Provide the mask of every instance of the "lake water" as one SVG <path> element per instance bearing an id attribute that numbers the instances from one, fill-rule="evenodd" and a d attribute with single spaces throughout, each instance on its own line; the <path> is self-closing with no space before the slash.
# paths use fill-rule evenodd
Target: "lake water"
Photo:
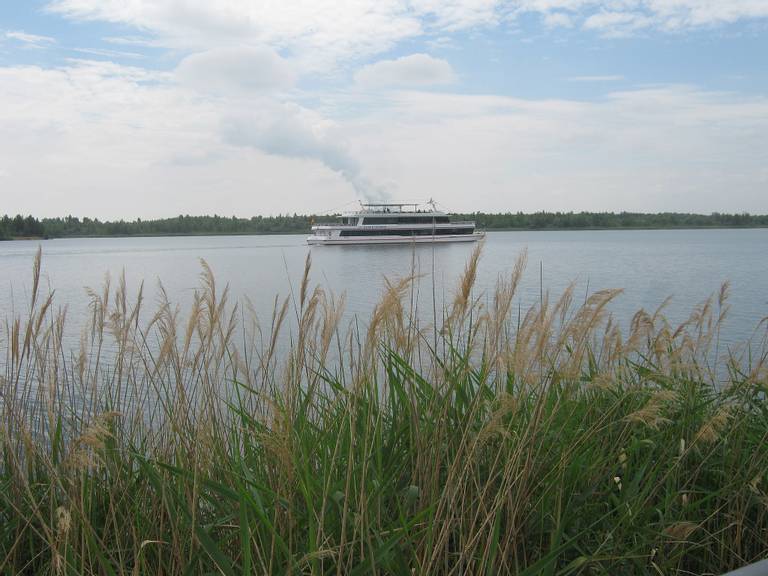
<path id="1" fill-rule="evenodd" d="M 275 294 L 285 295 L 300 282 L 306 255 L 311 252 L 313 261 L 312 280 L 335 292 L 347 292 L 346 318 L 367 319 L 383 291 L 384 279 L 407 275 L 415 262 L 423 295 L 432 293 L 431 271 L 435 269 L 435 287 L 439 298 L 451 296 L 474 246 L 466 244 L 338 247 L 332 246 L 307 247 L 304 235 L 77 239 L 0 242 L 0 317 L 23 311 L 28 301 L 33 258 L 38 246 L 43 246 L 43 285 L 56 290 L 56 303 L 69 306 L 70 332 L 75 343 L 88 306 L 85 287 L 99 288 L 107 272 L 115 280 L 124 269 L 130 294 L 135 294 L 140 281 L 145 280 L 145 294 L 152 298 L 159 280 L 174 301 L 187 306 L 199 281 L 201 257 L 209 263 L 220 285 L 229 284 L 234 298 L 249 297 L 264 320 L 269 321 Z M 489 293 L 500 275 L 509 275 L 520 252 L 528 250 L 528 268 L 517 297 L 523 309 L 539 300 L 541 269 L 544 289 L 557 298 L 571 281 L 575 283 L 578 296 L 604 288 L 624 288 L 624 292 L 610 308 L 621 323 L 626 323 L 639 308 L 656 309 L 669 295 L 673 298 L 666 314 L 674 321 L 683 321 L 695 305 L 717 291 L 725 280 L 731 281 L 731 313 L 722 337 L 725 342 L 742 342 L 751 336 L 759 320 L 768 316 L 768 229 L 751 230 L 577 231 L 496 232 L 488 233 L 478 274 L 477 289 Z"/>

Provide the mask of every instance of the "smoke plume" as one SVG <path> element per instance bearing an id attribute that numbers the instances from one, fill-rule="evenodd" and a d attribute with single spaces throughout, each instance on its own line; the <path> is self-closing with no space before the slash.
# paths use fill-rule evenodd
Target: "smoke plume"
<path id="1" fill-rule="evenodd" d="M 272 106 L 268 105 L 257 112 L 246 115 L 232 116 L 226 119 L 223 126 L 225 140 L 233 145 L 253 147 L 269 154 L 292 158 L 314 159 L 321 162 L 331 170 L 339 174 L 350 183 L 360 198 L 369 201 L 385 201 L 389 199 L 389 193 L 384 187 L 375 185 L 363 176 L 361 168 L 357 160 L 351 155 L 345 142 L 332 125 L 312 112 L 300 107 L 286 105 Z"/>

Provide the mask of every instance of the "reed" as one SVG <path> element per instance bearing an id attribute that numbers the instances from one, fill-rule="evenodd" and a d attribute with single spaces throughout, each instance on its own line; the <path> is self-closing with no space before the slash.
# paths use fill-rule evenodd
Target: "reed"
<path id="1" fill-rule="evenodd" d="M 763 557 L 768 553 L 768 351 L 763 320 L 745 354 L 722 353 L 717 336 L 727 311 L 727 286 L 681 326 L 671 326 L 661 311 L 637 313 L 626 335 L 607 313 L 616 291 L 595 292 L 577 306 L 569 289 L 556 302 L 547 297 L 526 312 L 513 305 L 526 256 L 487 298 L 475 292 L 479 250 L 471 260 L 439 325 L 423 325 L 414 306 L 415 275 L 390 280 L 365 329 L 341 325 L 343 301 L 312 285 L 309 259 L 296 300 L 275 300 L 273 318 L 262 324 L 248 303 L 233 303 L 205 262 L 192 308 L 183 314 L 161 289 L 153 314 L 148 312 L 143 292 L 129 303 L 124 278 L 89 293 L 91 314 L 77 351 L 63 345 L 67 311 L 40 287 L 41 256 L 35 258 L 29 307 L 23 316 L 6 317 L 0 337 L 4 369 L 0 377 L 0 574 L 42 574 L 658 574 L 720 573 Z"/>

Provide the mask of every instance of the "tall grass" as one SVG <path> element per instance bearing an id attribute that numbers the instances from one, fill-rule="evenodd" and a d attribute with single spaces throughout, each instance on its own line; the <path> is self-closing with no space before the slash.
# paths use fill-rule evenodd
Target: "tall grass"
<path id="1" fill-rule="evenodd" d="M 389 281 L 366 325 L 340 326 L 344 301 L 310 284 L 310 261 L 292 299 L 275 300 L 272 318 L 259 321 L 248 304 L 233 305 L 206 264 L 191 309 L 182 313 L 162 291 L 150 314 L 143 293 L 129 303 L 124 279 L 89 294 L 91 313 L 78 350 L 64 349 L 66 311 L 40 290 L 40 254 L 35 261 L 29 309 L 23 317 L 7 317 L 0 340 L 6 369 L 0 379 L 2 422 L 0 437 L 0 573 L 59 574 L 717 574 L 768 554 L 768 347 L 763 337 L 745 355 L 724 354 L 717 337 L 727 311 L 727 289 L 698 307 L 684 325 L 671 327 L 661 312 L 638 311 L 625 335 L 607 312 L 616 291 L 595 292 L 578 306 L 571 291 L 522 311 L 514 304 L 525 256 L 490 296 L 474 293 L 479 251 L 474 254 L 437 326 L 421 324 L 413 295 L 419 279 L 413 276 Z"/>

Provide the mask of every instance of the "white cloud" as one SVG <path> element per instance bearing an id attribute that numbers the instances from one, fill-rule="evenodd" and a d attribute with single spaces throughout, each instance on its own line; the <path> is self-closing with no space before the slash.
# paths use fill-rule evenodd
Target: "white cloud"
<path id="1" fill-rule="evenodd" d="M 55 0 L 48 4 L 49 10 L 74 19 L 100 20 L 126 24 L 150 32 L 167 45 L 176 48 L 199 50 L 217 46 L 236 44 L 268 45 L 281 51 L 289 50 L 307 71 L 322 71 L 348 60 L 360 60 L 387 50 L 403 40 L 420 36 L 427 31 L 455 30 L 497 22 L 495 10 L 499 0 L 453 0 L 449 1 L 421 0 L 406 2 L 399 0 L 357 0 L 341 3 L 331 0 L 297 0 L 285 3 L 247 2 L 240 0 L 213 0 L 203 3 L 190 0 L 137 0 L 127 3 L 122 0 Z"/>
<path id="2" fill-rule="evenodd" d="M 149 38 L 138 36 L 108 36 L 102 38 L 103 41 L 111 44 L 127 46 L 156 47 L 162 47 L 162 44 L 155 40 Z"/>
<path id="3" fill-rule="evenodd" d="M 600 101 L 540 100 L 427 92 L 347 93 L 344 97 L 357 99 L 357 117 L 333 118 L 262 93 L 249 98 L 202 97 L 176 85 L 173 75 L 103 62 L 74 61 L 61 69 L 0 66 L 0 157 L 8 172 L 3 176 L 3 211 L 49 215 L 74 214 L 113 218 L 154 217 L 183 213 L 257 214 L 313 211 L 340 205 L 355 198 L 354 185 L 384 194 L 387 188 L 376 183 L 395 181 L 398 198 L 434 197 L 452 210 L 663 210 L 768 212 L 768 149 L 768 101 L 678 86 L 616 92 Z"/>
<path id="4" fill-rule="evenodd" d="M 542 14 L 546 25 L 553 27 L 579 22 L 587 29 L 599 31 L 607 36 L 618 36 L 627 35 L 642 29 L 679 30 L 700 27 L 708 27 L 750 19 L 768 18 L 768 3 L 763 0 L 517 0 L 514 4 L 518 13 L 532 12 Z"/>
<path id="5" fill-rule="evenodd" d="M 287 89 L 293 86 L 296 78 L 291 65 L 270 49 L 245 47 L 222 47 L 190 55 L 183 59 L 176 70 L 177 77 L 181 83 L 204 93 L 212 93 L 222 95 L 235 95 Z"/>
<path id="6" fill-rule="evenodd" d="M 361 68 L 355 75 L 355 81 L 358 86 L 365 88 L 413 87 L 451 84 L 457 81 L 457 77 L 449 62 L 424 54 L 412 54 L 393 60 L 382 60 Z"/>
<path id="7" fill-rule="evenodd" d="M 28 46 L 40 48 L 53 44 L 57 41 L 51 37 L 27 33 L 23 31 L 6 31 L 5 36 L 6 38 L 20 42 Z"/>
<path id="8" fill-rule="evenodd" d="M 677 86 L 616 92 L 599 101 L 539 100 L 427 91 L 431 86 L 448 86 L 458 79 L 449 62 L 423 53 L 370 63 L 371 59 L 409 39 L 430 39 L 443 48 L 464 37 L 454 32 L 488 26 L 511 26 L 524 14 L 537 14 L 547 27 L 581 27 L 609 37 L 649 30 L 682 30 L 768 16 L 768 2 L 757 0 L 353 0 L 298 0 L 282 3 L 230 0 L 53 0 L 48 9 L 69 18 L 107 21 L 134 28 L 124 36 L 104 38 L 109 44 L 170 49 L 165 56 L 181 60 L 172 72 L 159 72 L 102 61 L 70 60 L 61 68 L 0 67 L 0 157 L 3 162 L 3 209 L 49 216 L 68 212 L 105 217 L 162 216 L 181 212 L 249 214 L 320 210 L 349 201 L 357 194 L 382 197 L 392 190 L 405 197 L 435 196 L 453 210 L 615 209 L 767 212 L 768 101 Z M 338 92 L 307 90 L 313 80 L 295 84 L 303 73 L 345 73 L 362 64 L 352 86 Z M 55 40 L 22 32 L 4 32 L 8 40 L 43 46 Z M 623 76 L 572 76 L 572 82 L 619 82 Z M 117 52 L 82 47 L 81 52 L 117 57 Z"/>
<path id="9" fill-rule="evenodd" d="M 104 57 L 109 58 L 120 58 L 141 59 L 145 58 L 143 54 L 133 52 L 119 51 L 95 48 L 74 48 L 73 51 L 78 53 Z"/>
<path id="10" fill-rule="evenodd" d="M 546 12 L 544 15 L 544 22 L 547 27 L 554 28 L 558 27 L 569 28 L 573 27 L 574 24 L 572 16 L 564 12 Z"/>
<path id="11" fill-rule="evenodd" d="M 377 56 L 409 39 L 442 37 L 460 30 L 508 25 L 527 12 L 540 15 L 549 28 L 580 27 L 608 36 L 626 36 L 642 30 L 680 30 L 721 25 L 742 20 L 768 18 L 768 1 L 764 0 L 351 0 L 344 2 L 333 0 L 293 0 L 289 2 L 270 2 L 235 0 L 131 0 L 49 0 L 47 10 L 75 20 L 97 20 L 127 25 L 147 36 L 111 38 L 112 42 L 163 46 L 184 52 L 198 52 L 225 46 L 268 46 L 296 61 L 300 73 L 326 73 L 330 70 Z"/>
<path id="12" fill-rule="evenodd" d="M 457 45 L 455 41 L 451 36 L 444 35 L 438 37 L 426 40 L 425 44 L 433 50 L 435 51 L 450 50 L 456 49 Z"/>
<path id="13" fill-rule="evenodd" d="M 400 190 L 412 197 L 422 190 L 438 191 L 444 203 L 456 209 L 533 210 L 747 211 L 768 212 L 767 178 L 768 151 L 760 143 L 768 134 L 768 102 L 765 98 L 741 99 L 732 95 L 705 92 L 690 88 L 675 86 L 615 93 L 600 103 L 563 100 L 527 100 L 490 96 L 411 93 L 397 95 L 391 108 L 373 118 L 362 118 L 351 141 L 361 153 L 371 176 L 381 178 L 396 175 Z"/>
<path id="14" fill-rule="evenodd" d="M 410 4 L 412 12 L 419 18 L 428 18 L 434 21 L 428 27 L 451 31 L 498 23 L 505 3 L 499 0 L 411 0 Z"/>
<path id="15" fill-rule="evenodd" d="M 597 30 L 605 33 L 610 36 L 621 36 L 628 35 L 638 30 L 649 27 L 653 24 L 653 20 L 649 17 L 643 14 L 635 12 L 624 12 L 602 11 L 588 17 L 584 22 L 584 28 L 590 30 Z"/>
<path id="16" fill-rule="evenodd" d="M 112 218 L 164 216 L 181 213 L 273 214 L 294 211 L 322 210 L 329 203 L 343 204 L 355 196 L 351 184 L 344 179 L 351 174 L 363 182 L 362 170 L 353 168 L 354 155 L 349 153 L 349 166 L 344 169 L 342 156 L 325 155 L 319 150 L 323 143 L 344 152 L 342 141 L 317 114 L 306 124 L 319 131 L 315 151 L 295 152 L 264 136 L 261 142 L 232 141 L 229 120 L 249 120 L 251 113 L 262 111 L 268 117 L 283 106 L 271 97 L 233 99 L 201 97 L 176 85 L 173 74 L 149 72 L 106 62 L 74 61 L 59 70 L 36 67 L 0 67 L 0 158 L 14 169 L 3 179 L 3 210 L 43 216 L 70 213 Z M 301 108 L 285 106 L 285 123 L 272 133 L 279 135 L 293 114 L 303 120 Z"/>
<path id="17" fill-rule="evenodd" d="M 669 28 L 682 28 L 690 26 L 707 26 L 735 22 L 739 20 L 751 18 L 768 18 L 768 3 L 763 0 L 645 0 L 644 3 L 652 14 L 665 26 Z"/>

